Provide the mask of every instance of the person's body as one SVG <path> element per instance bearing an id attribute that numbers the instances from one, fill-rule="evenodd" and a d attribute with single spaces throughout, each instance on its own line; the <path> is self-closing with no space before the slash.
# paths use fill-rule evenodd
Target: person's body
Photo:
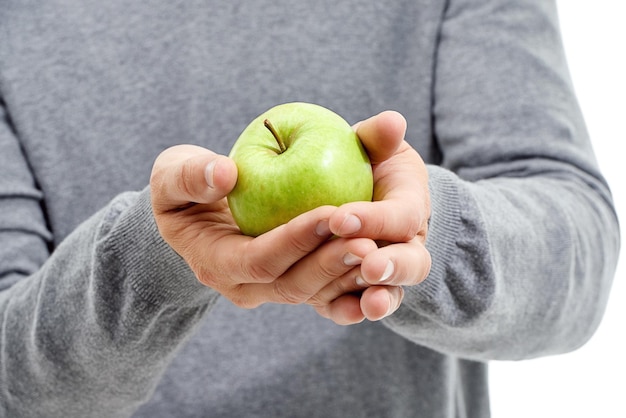
<path id="1" fill-rule="evenodd" d="M 542 1 L 300 2 L 124 2 L 4 2 L 0 16 L 0 416 L 14 417 L 369 416 L 488 417 L 487 361 L 497 359 L 523 359 L 575 350 L 591 336 L 602 316 L 616 262 L 620 237 L 609 190 L 601 176 L 575 99 L 561 47 L 554 3 Z M 325 105 L 353 123 L 367 119 L 356 128 L 376 166 L 375 202 L 315 210 L 255 240 L 238 234 L 221 199 L 237 180 L 234 166 L 224 156 L 248 121 L 275 104 L 298 100 Z M 344 223 L 349 212 L 362 220 L 357 233 Z"/>

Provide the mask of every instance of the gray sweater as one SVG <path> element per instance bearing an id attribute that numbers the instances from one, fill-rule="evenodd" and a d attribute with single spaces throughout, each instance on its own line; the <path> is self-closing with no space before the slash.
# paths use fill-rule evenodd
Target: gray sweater
<path id="1" fill-rule="evenodd" d="M 44 2 L 5 0 L 0 8 L 0 417 L 488 417 L 487 362 L 496 359 L 522 359 L 567 352 L 584 344 L 600 322 L 617 260 L 619 235 L 610 193 L 598 169 L 573 92 L 559 36 L 555 5 L 547 0 L 430 0 L 364 2 L 260 0 L 254 2 L 57 0 Z M 182 259 L 161 239 L 153 220 L 147 187 L 152 164 L 158 152 L 175 143 L 193 143 L 226 154 L 241 131 L 254 116 L 275 104 L 294 100 L 318 103 L 336 111 L 352 123 L 386 109 L 399 110 L 408 119 L 407 139 L 428 163 L 433 208 L 427 244 L 433 260 L 432 272 L 422 284 L 408 288 L 401 309 L 383 321 L 342 327 L 320 317 L 308 306 L 265 305 L 253 310 L 238 309 L 209 288 L 201 286 Z"/>

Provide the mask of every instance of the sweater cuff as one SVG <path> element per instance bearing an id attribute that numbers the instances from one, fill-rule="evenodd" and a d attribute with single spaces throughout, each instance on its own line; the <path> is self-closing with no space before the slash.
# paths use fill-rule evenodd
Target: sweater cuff
<path id="1" fill-rule="evenodd" d="M 456 245 L 458 235 L 462 228 L 460 201 L 459 180 L 455 174 L 440 167 L 430 165 L 428 169 L 429 175 L 429 185 L 431 204 L 431 216 L 429 222 L 429 229 L 425 245 L 431 256 L 431 270 L 426 279 L 418 285 L 405 288 L 406 293 L 405 304 L 413 310 L 423 311 L 423 304 L 433 304 L 438 300 L 445 285 L 446 272 Z"/>
<path id="2" fill-rule="evenodd" d="M 178 307 L 190 307 L 215 304 L 219 296 L 216 291 L 200 283 L 188 265 L 163 239 L 158 230 L 152 211 L 149 189 L 145 188 L 142 192 L 122 194 L 111 206 L 108 217 L 117 218 L 109 233 L 110 247 L 126 273 L 126 281 L 139 297 L 148 303 L 156 306 L 167 305 Z M 133 203 L 128 206 L 128 200 L 131 196 L 135 198 Z"/>

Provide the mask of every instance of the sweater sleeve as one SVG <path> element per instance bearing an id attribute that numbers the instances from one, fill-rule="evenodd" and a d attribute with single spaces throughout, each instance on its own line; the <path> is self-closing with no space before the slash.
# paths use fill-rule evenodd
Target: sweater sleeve
<path id="1" fill-rule="evenodd" d="M 181 258 L 161 239 L 152 216 L 148 190 L 122 194 L 76 229 L 51 254 L 51 235 L 46 226 L 41 193 L 37 188 L 6 115 L 0 106 L 0 259 L 0 416 L 23 417 L 38 416 L 128 416 L 149 396 L 176 349 L 185 341 L 202 316 L 218 298 L 213 291 L 201 285 Z"/>
<path id="2" fill-rule="evenodd" d="M 609 189 L 598 169 L 572 87 L 560 39 L 556 6 L 547 0 L 494 0 L 477 2 L 450 0 L 441 31 L 436 68 L 433 111 L 435 135 L 442 153 L 442 164 L 429 167 L 432 210 L 427 246 L 433 258 L 432 272 L 422 284 L 407 289 L 403 306 L 385 324 L 415 342 L 446 353 L 479 360 L 529 358 L 574 350 L 588 340 L 601 320 L 615 270 L 619 248 L 619 229 Z"/>

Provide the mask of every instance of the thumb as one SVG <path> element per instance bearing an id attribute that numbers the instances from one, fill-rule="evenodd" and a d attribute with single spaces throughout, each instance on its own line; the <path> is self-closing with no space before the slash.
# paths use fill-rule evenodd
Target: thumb
<path id="1" fill-rule="evenodd" d="M 209 204 L 221 200 L 233 189 L 237 180 L 237 169 L 235 163 L 226 156 L 219 155 L 207 149 L 198 146 L 188 145 L 179 145 L 167 149 L 158 156 L 153 166 L 150 182 L 153 208 L 157 211 L 167 211 L 187 206 L 191 203 Z"/>
<path id="2" fill-rule="evenodd" d="M 400 113 L 393 111 L 384 111 L 363 121 L 356 123 L 353 127 L 367 151 L 373 165 L 383 162 L 392 156 L 403 142 L 407 127 L 406 119 Z"/>

